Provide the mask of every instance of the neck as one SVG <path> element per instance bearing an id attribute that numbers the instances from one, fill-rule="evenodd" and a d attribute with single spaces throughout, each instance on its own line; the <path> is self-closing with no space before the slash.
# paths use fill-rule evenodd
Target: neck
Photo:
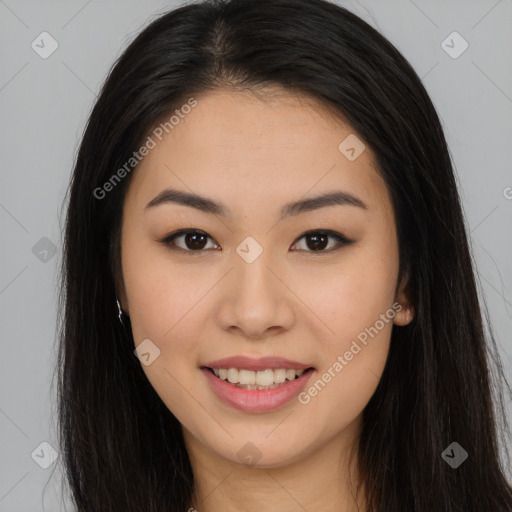
<path id="1" fill-rule="evenodd" d="M 227 512 L 242 510 L 246 512 L 294 512 L 308 510 L 321 510 L 325 512 L 357 512 L 364 509 L 364 489 L 356 490 L 361 480 L 357 468 L 357 439 L 360 428 L 359 418 L 327 443 L 320 447 L 312 447 L 303 453 L 291 463 L 276 464 L 271 467 L 248 466 L 228 460 L 202 444 L 185 429 L 183 431 L 195 479 L 195 492 L 190 512 L 215 512 L 222 509 Z"/>

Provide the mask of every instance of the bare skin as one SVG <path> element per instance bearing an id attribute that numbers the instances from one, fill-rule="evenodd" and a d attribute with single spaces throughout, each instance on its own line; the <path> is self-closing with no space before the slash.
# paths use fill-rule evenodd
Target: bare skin
<path id="1" fill-rule="evenodd" d="M 337 147 L 354 130 L 316 100 L 284 94 L 263 100 L 254 94 L 219 90 L 196 98 L 199 104 L 139 163 L 124 203 L 122 234 L 122 263 L 124 290 L 118 290 L 124 311 L 130 316 L 136 346 L 148 338 L 161 353 L 144 371 L 161 399 L 180 421 L 197 484 L 193 505 L 197 511 L 296 512 L 300 511 L 349 512 L 365 509 L 362 488 L 358 495 L 357 446 L 363 410 L 376 389 L 387 359 L 392 326 L 410 323 L 415 312 L 408 303 L 403 282 L 395 296 L 398 274 L 398 246 L 394 214 L 386 185 L 377 173 L 372 153 L 368 147 L 352 162 Z M 318 393 L 301 403 L 296 398 L 276 410 L 255 413 L 237 410 L 216 397 L 200 368 L 206 362 L 233 355 L 261 356 L 274 355 L 305 363 L 315 368 L 307 389 L 330 370 L 331 379 Z M 146 205 L 166 187 L 197 194 L 225 204 L 231 212 L 226 217 L 170 202 L 146 209 Z M 339 190 L 352 194 L 367 206 L 333 205 L 279 219 L 280 209 L 287 203 Z M 364 330 L 371 327 L 397 302 L 401 309 L 354 355 L 341 371 L 333 372 L 333 366 Z M 330 230 L 343 235 L 354 243 L 342 246 L 330 236 L 316 252 L 319 241 L 303 235 L 308 230 Z M 235 250 L 249 236 L 262 247 L 262 253 L 249 264 Z M 180 236 L 166 246 L 160 240 L 180 229 L 197 229 L 208 236 L 193 240 Z M 261 458 L 247 466 L 237 453 L 250 441 Z"/>

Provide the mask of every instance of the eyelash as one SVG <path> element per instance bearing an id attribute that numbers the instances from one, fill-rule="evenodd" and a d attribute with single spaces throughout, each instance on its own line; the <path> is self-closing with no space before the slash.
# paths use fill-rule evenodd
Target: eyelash
<path id="1" fill-rule="evenodd" d="M 316 251 L 310 250 L 302 250 L 300 251 L 316 254 L 322 254 L 334 252 L 341 249 L 343 247 L 348 246 L 354 243 L 354 240 L 349 239 L 341 233 L 329 230 L 311 230 L 304 233 L 299 237 L 296 240 L 293 245 L 295 245 L 303 238 L 315 234 L 324 234 L 331 238 L 335 239 L 338 245 L 336 247 L 325 250 L 320 250 Z M 207 233 L 197 229 L 182 229 L 165 237 L 165 238 L 159 241 L 167 248 L 173 251 L 179 251 L 187 253 L 191 253 L 191 255 L 199 254 L 204 252 L 208 249 L 191 250 L 178 247 L 174 244 L 174 240 L 179 237 L 188 234 L 197 234 L 204 235 L 213 240 Z"/>

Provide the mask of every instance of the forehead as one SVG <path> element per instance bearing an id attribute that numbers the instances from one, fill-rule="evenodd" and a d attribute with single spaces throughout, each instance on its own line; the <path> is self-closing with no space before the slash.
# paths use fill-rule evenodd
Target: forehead
<path id="1" fill-rule="evenodd" d="M 263 201 L 268 205 L 274 204 L 278 207 L 292 200 L 333 190 L 342 190 L 361 197 L 365 203 L 379 204 L 384 208 L 389 207 L 386 186 L 376 170 L 373 154 L 367 146 L 355 160 L 350 161 L 338 146 L 346 140 L 362 142 L 351 126 L 329 107 L 313 98 L 280 91 L 271 95 L 248 92 L 234 92 L 219 90 L 195 97 L 196 106 L 175 117 L 173 125 L 168 125 L 160 140 L 153 135 L 155 145 L 139 164 L 135 171 L 126 201 L 140 209 L 167 186 L 217 199 L 243 214 L 249 215 Z"/>

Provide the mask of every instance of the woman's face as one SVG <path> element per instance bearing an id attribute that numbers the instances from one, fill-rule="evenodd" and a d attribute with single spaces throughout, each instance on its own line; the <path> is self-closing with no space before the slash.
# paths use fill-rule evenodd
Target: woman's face
<path id="1" fill-rule="evenodd" d="M 361 414 L 375 390 L 385 366 L 393 323 L 404 325 L 412 319 L 412 310 L 407 309 L 402 285 L 396 297 L 399 259 L 395 221 L 387 187 L 377 172 L 370 148 L 364 148 L 351 127 L 331 115 L 328 109 L 315 101 L 286 94 L 263 101 L 253 94 L 218 91 L 197 98 L 195 107 L 183 109 L 172 128 L 151 133 L 154 144 L 135 172 L 124 203 L 122 234 L 122 267 L 125 289 L 120 295 L 124 311 L 130 316 L 135 344 L 140 347 L 142 367 L 159 396 L 181 423 L 189 451 L 217 456 L 229 462 L 270 468 L 296 462 L 329 446 L 340 449 L 353 441 L 360 426 Z M 185 204 L 167 199 L 149 204 L 167 189 L 206 198 L 208 203 L 195 199 Z M 279 385 L 268 389 L 243 389 L 234 384 L 238 381 Z M 216 376 L 204 366 L 245 370 L 221 372 Z M 165 237 L 180 230 L 198 230 L 196 234 L 178 233 L 174 240 Z M 311 200 L 326 194 L 338 194 L 337 200 Z M 295 382 L 291 369 L 306 370 Z M 213 363 L 227 357 L 241 357 L 239 361 Z M 258 358 L 282 358 L 288 361 L 270 359 L 259 363 Z"/>

